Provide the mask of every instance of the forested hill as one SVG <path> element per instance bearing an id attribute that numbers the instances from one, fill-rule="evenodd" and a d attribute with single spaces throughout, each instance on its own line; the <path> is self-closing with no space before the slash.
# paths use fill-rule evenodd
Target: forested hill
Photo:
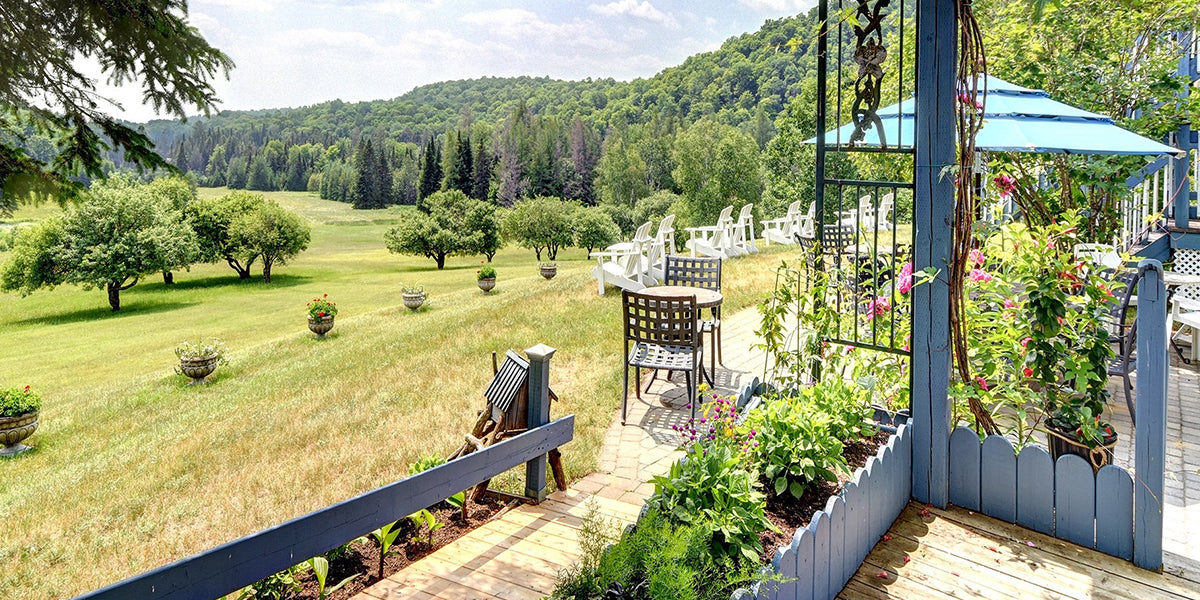
<path id="1" fill-rule="evenodd" d="M 260 190 L 313 190 L 325 197 L 365 207 L 414 202 L 433 190 L 453 187 L 505 205 L 531 195 L 555 196 L 593 204 L 601 200 L 601 162 L 615 144 L 621 153 L 612 155 L 631 183 L 623 187 L 609 177 L 608 194 L 629 204 L 657 190 L 680 191 L 672 176 L 672 146 L 675 134 L 702 119 L 747 137 L 761 149 L 774 134 L 774 120 L 816 69 L 813 53 L 817 24 L 814 12 L 766 22 L 758 31 L 731 38 L 715 51 L 698 54 L 649 78 L 623 82 L 607 79 L 564 81 L 543 77 L 485 78 L 437 83 L 418 87 L 394 99 L 351 103 L 337 100 L 299 108 L 224 112 L 208 118 L 193 118 L 187 122 L 153 121 L 143 126 L 161 154 L 203 185 Z"/>

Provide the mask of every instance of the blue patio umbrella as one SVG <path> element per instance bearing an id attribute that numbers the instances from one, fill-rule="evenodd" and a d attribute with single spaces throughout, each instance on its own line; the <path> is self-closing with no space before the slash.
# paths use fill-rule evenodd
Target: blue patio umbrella
<path id="1" fill-rule="evenodd" d="M 976 149 L 981 151 L 1086 154 L 1135 155 L 1182 154 L 1180 150 L 1144 137 L 1117 126 L 1110 117 L 1076 108 L 1053 100 L 1044 91 L 1022 87 L 988 75 L 984 121 L 976 139 Z M 890 147 L 911 147 L 913 138 L 915 99 L 910 99 L 881 109 L 877 113 L 882 125 L 884 140 Z M 826 145 L 847 145 L 854 130 L 852 123 L 826 133 Z M 871 127 L 857 147 L 880 147 L 879 129 Z M 817 143 L 815 137 L 806 143 Z"/>

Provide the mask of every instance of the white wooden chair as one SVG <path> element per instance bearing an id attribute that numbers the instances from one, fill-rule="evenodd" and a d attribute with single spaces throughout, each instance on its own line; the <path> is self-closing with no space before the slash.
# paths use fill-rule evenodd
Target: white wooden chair
<path id="1" fill-rule="evenodd" d="M 1085 260 L 1100 269 L 1114 269 L 1121 266 L 1123 262 L 1115 246 L 1109 244 L 1089 243 L 1074 244 L 1073 251 L 1075 259 Z"/>
<path id="2" fill-rule="evenodd" d="M 672 214 L 663 218 L 658 227 L 656 234 L 647 247 L 645 266 L 647 276 L 656 281 L 662 281 L 664 277 L 664 267 L 665 257 L 674 254 L 674 233 L 673 222 L 676 216 Z"/>
<path id="3" fill-rule="evenodd" d="M 764 240 L 764 245 L 768 245 L 773 242 L 784 245 L 796 243 L 795 235 L 800 216 L 801 201 L 795 201 L 790 204 L 787 210 L 786 216 L 762 221 L 762 236 Z"/>
<path id="4" fill-rule="evenodd" d="M 757 252 L 754 240 L 755 233 L 752 214 L 753 204 L 749 202 L 741 208 L 737 221 L 732 222 L 732 229 L 727 236 L 729 247 L 726 252 L 728 255 L 735 256 Z"/>
<path id="5" fill-rule="evenodd" d="M 814 200 L 810 205 L 807 212 L 799 216 L 793 231 L 795 238 L 800 239 L 815 240 L 816 235 L 815 220 L 815 208 L 816 204 Z"/>
<path id="6" fill-rule="evenodd" d="M 890 220 L 894 207 L 894 193 L 888 193 L 881 198 L 878 207 L 873 206 L 868 200 L 867 206 L 863 209 L 860 202 L 860 215 L 859 220 L 861 227 L 865 230 L 884 231 L 888 231 L 892 229 L 892 224 Z"/>
<path id="7" fill-rule="evenodd" d="M 603 251 L 592 252 L 589 256 L 597 260 L 597 265 L 590 274 L 597 279 L 599 295 L 604 295 L 606 282 L 627 291 L 639 291 L 652 284 L 653 280 L 648 277 L 647 272 L 649 268 L 646 252 L 652 240 L 648 235 L 652 223 L 647 221 L 637 229 L 631 241 L 611 245 Z"/>
<path id="8" fill-rule="evenodd" d="M 866 214 L 872 210 L 871 196 L 868 194 L 859 198 L 857 208 L 847 210 L 838 212 L 839 219 L 838 224 L 844 226 L 855 228 L 859 227 L 862 216 Z"/>
<path id="9" fill-rule="evenodd" d="M 733 206 L 729 205 L 722 210 L 715 226 L 691 227 L 685 229 L 692 235 L 686 245 L 691 251 L 692 256 L 700 255 L 722 258 L 727 258 L 728 242 L 728 231 L 732 223 L 732 215 Z"/>

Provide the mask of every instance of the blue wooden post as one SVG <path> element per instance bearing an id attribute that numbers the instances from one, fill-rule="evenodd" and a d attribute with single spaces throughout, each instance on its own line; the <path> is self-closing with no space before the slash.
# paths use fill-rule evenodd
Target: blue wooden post
<path id="1" fill-rule="evenodd" d="M 1162 278 L 1162 266 L 1157 260 L 1145 259 L 1139 263 L 1140 279 L 1138 294 L 1136 368 L 1138 379 L 1136 394 L 1136 429 L 1135 466 L 1137 478 L 1135 484 L 1134 563 L 1145 569 L 1162 572 L 1163 491 L 1164 485 L 1166 404 L 1168 380 L 1168 356 L 1166 324 L 1167 298 Z"/>
<path id="2" fill-rule="evenodd" d="M 549 363 L 556 349 L 542 344 L 524 350 L 529 362 L 528 384 L 527 427 L 531 430 L 549 422 L 550 403 L 549 390 Z M 526 463 L 526 483 L 525 496 L 539 502 L 547 497 L 547 455 L 543 454 L 532 459 Z"/>
<path id="3" fill-rule="evenodd" d="M 1173 203 L 1174 223 L 1177 228 L 1185 228 L 1189 226 L 1191 196 L 1188 176 L 1190 167 L 1188 149 L 1191 145 L 1192 132 L 1189 124 L 1183 123 L 1175 133 L 1174 146 L 1184 151 L 1183 155 L 1174 157 L 1171 161 L 1173 171 L 1172 192 L 1175 196 Z M 1181 51 L 1178 65 L 1177 74 L 1191 79 L 1193 72 L 1189 51 L 1193 32 L 1178 33 Z M 1186 86 L 1177 94 L 1181 102 L 1186 102 L 1190 86 Z"/>
<path id="4" fill-rule="evenodd" d="M 914 271 L 932 266 L 941 272 L 931 283 L 913 287 L 912 324 L 912 383 L 913 471 L 912 494 L 916 500 L 946 507 L 949 493 L 949 469 L 950 407 L 947 396 L 951 364 L 949 340 L 949 288 L 946 280 L 951 246 L 955 187 L 953 175 L 945 169 L 955 164 L 956 142 L 954 106 L 957 32 L 954 0 L 922 0 L 917 7 L 917 33 L 914 201 Z"/>

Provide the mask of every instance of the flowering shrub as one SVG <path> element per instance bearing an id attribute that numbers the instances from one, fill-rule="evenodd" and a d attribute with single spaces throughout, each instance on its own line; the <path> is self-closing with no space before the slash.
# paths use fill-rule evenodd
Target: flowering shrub
<path id="1" fill-rule="evenodd" d="M 497 274 L 495 268 L 489 265 L 486 265 L 481 268 L 477 270 L 477 279 L 492 279 L 496 278 Z"/>
<path id="2" fill-rule="evenodd" d="M 0 417 L 14 417 L 41 410 L 41 396 L 32 391 L 30 386 L 26 385 L 22 388 L 11 388 L 0 391 Z"/>
<path id="3" fill-rule="evenodd" d="M 319 321 L 328 318 L 335 318 L 338 312 L 336 303 L 329 301 L 326 294 L 322 294 L 321 298 L 315 298 L 307 304 L 309 318 L 315 321 Z"/>
<path id="4" fill-rule="evenodd" d="M 223 342 L 217 339 L 212 339 L 206 342 L 199 340 L 195 341 L 187 340 L 179 344 L 175 349 L 175 354 L 180 360 L 191 359 L 201 359 L 214 357 L 218 360 L 219 364 L 227 364 L 227 349 Z"/>

